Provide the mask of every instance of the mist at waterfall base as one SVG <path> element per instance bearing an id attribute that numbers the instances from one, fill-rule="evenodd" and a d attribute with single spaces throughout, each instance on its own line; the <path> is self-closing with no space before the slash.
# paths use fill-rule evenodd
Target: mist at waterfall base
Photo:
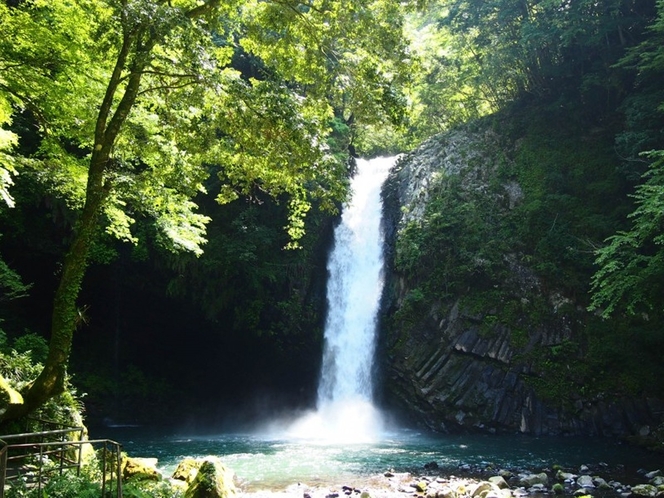
<path id="1" fill-rule="evenodd" d="M 441 472 L 455 473 L 467 465 L 491 465 L 495 468 L 524 469 L 539 469 L 557 464 L 571 467 L 600 462 L 647 468 L 655 464 L 653 455 L 600 438 L 536 438 L 519 436 L 459 435 L 432 435 L 394 426 L 373 404 L 372 370 L 377 314 L 382 288 L 382 236 L 380 230 L 380 188 L 395 158 L 380 158 L 370 161 L 358 161 L 358 171 L 352 182 L 353 197 L 342 213 L 342 219 L 334 233 L 334 246 L 328 261 L 328 313 L 325 330 L 325 345 L 316 408 L 308 413 L 277 417 L 266 412 L 265 420 L 252 430 L 194 435 L 189 431 L 166 433 L 142 427 L 107 427 L 103 435 L 122 442 L 124 451 L 135 457 L 157 457 L 164 475 L 169 475 L 184 457 L 218 456 L 236 473 L 245 491 L 261 489 L 282 489 L 291 484 L 301 482 L 311 485 L 361 485 L 361 479 L 390 470 L 423 474 L 426 463 L 437 462 Z"/>

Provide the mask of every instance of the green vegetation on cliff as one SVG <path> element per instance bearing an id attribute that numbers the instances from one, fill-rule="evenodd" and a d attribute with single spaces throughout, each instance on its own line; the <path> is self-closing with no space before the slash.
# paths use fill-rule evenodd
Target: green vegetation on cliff
<path id="1" fill-rule="evenodd" d="M 414 188 L 428 198 L 421 214 L 411 215 L 407 205 L 394 250 L 394 268 L 401 283 L 396 312 L 388 323 L 394 355 L 406 354 L 407 336 L 435 329 L 432 317 L 443 335 L 458 305 L 470 335 L 479 334 L 487 344 L 508 329 L 513 356 L 498 367 L 508 371 L 518 364 L 523 379 L 551 406 L 579 414 L 583 404 L 629 397 L 641 399 L 664 396 L 660 379 L 664 372 L 659 356 L 664 346 L 661 297 L 664 278 L 662 153 L 649 151 L 664 148 L 662 36 L 664 2 L 576 2 L 561 10 L 555 2 L 503 2 L 498 0 L 477 5 L 463 1 L 441 2 L 438 28 L 448 37 L 463 37 L 478 66 L 468 76 L 478 92 L 468 96 L 471 108 L 483 94 L 494 113 L 446 132 L 406 159 Z M 465 60 L 460 52 L 451 51 L 437 61 L 449 69 Z M 417 168 L 424 162 L 438 165 L 425 174 Z M 442 102 L 428 101 L 441 113 L 447 109 Z M 441 393 L 442 398 L 461 394 Z"/>

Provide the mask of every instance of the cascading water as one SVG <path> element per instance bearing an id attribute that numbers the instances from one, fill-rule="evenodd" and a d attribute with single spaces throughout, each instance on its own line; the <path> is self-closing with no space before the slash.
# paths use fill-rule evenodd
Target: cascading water
<path id="1" fill-rule="evenodd" d="M 383 236 L 381 230 L 382 208 L 380 193 L 381 187 L 393 162 L 393 158 L 378 158 L 370 161 L 359 160 L 357 173 L 352 182 L 352 199 L 343 211 L 341 221 L 334 233 L 334 247 L 328 262 L 329 281 L 327 290 L 328 314 L 325 330 L 325 347 L 318 396 L 318 409 L 324 409 L 327 405 L 336 403 L 371 402 L 373 393 L 371 373 L 375 347 L 376 321 L 383 285 Z"/>
<path id="2" fill-rule="evenodd" d="M 334 246 L 328 262 L 329 279 L 327 292 L 328 314 L 325 330 L 325 345 L 318 396 L 317 412 L 301 419 L 289 429 L 290 435 L 341 442 L 365 442 L 375 439 L 382 429 L 381 415 L 373 405 L 372 368 L 375 348 L 376 322 L 383 285 L 383 235 L 381 229 L 382 208 L 380 191 L 395 157 L 358 160 L 356 173 L 351 182 L 352 196 L 348 205 L 344 207 L 340 223 L 334 234 Z"/>

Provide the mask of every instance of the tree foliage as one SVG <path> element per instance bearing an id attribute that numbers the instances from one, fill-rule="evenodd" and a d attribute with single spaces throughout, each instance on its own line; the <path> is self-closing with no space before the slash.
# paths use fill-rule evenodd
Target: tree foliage
<path id="1" fill-rule="evenodd" d="M 620 228 L 620 214 L 631 206 L 626 194 L 629 184 L 638 185 L 649 162 L 654 161 L 634 195 L 638 207 L 631 216 L 632 229 L 618 232 L 598 254 L 596 262 L 600 268 L 593 281 L 593 308 L 608 314 L 625 305 L 629 311 L 657 308 L 661 276 L 658 236 L 658 198 L 661 181 L 660 153 L 644 157 L 644 152 L 661 149 L 664 137 L 662 74 L 664 67 L 664 2 L 626 0 L 565 2 L 542 0 L 505 1 L 442 0 L 433 3 L 427 12 L 410 18 L 420 70 L 411 95 L 413 110 L 410 132 L 421 137 L 487 113 L 509 110 L 513 123 L 519 122 L 518 109 L 550 115 L 550 126 L 572 128 L 594 126 L 598 137 L 615 133 L 616 142 L 612 157 L 601 151 L 604 168 L 584 152 L 576 152 L 578 159 L 547 143 L 545 130 L 540 141 L 531 131 L 524 132 L 537 143 L 535 156 L 528 158 L 528 147 L 522 147 L 519 161 L 530 164 L 517 175 L 527 194 L 521 210 L 523 217 L 519 239 L 540 274 L 579 290 L 588 287 L 591 250 L 601 245 L 601 238 Z M 601 218 L 596 213 L 610 195 L 619 196 L 619 201 Z"/>
<path id="2" fill-rule="evenodd" d="M 398 106 L 390 99 L 403 79 L 406 59 L 399 31 L 399 7 L 391 2 L 345 1 L 282 2 L 162 0 L 32 0 L 16 3 L 0 2 L 0 28 L 4 35 L 0 44 L 0 126 L 19 116 L 32 128 L 32 136 L 19 136 L 21 173 L 33 175 L 77 213 L 72 241 L 61 270 L 60 283 L 54 299 L 50 351 L 42 373 L 26 391 L 24 405 L 9 405 L 3 418 L 15 418 L 62 390 L 77 315 L 76 302 L 89 254 L 101 224 L 107 232 L 121 239 L 136 243 L 135 222 L 139 215 L 153 218 L 162 242 L 170 248 L 201 254 L 208 217 L 199 212 L 193 198 L 202 192 L 212 164 L 217 166 L 222 183 L 217 200 L 226 203 L 257 188 L 273 196 L 287 195 L 290 208 L 289 234 L 294 240 L 302 236 L 302 221 L 314 197 L 327 207 L 345 194 L 345 168 L 325 146 L 334 106 L 358 120 L 398 119 Z M 233 66 L 234 57 L 243 52 L 261 61 L 256 75 L 244 74 Z M 17 168 L 5 159 L 1 165 L 3 198 Z M 0 152 L 5 154 L 15 142 L 15 135 L 4 133 Z"/>
<path id="3" fill-rule="evenodd" d="M 572 114 L 582 112 L 591 119 L 612 114 L 631 90 L 632 73 L 618 70 L 614 67 L 630 47 L 634 47 L 644 40 L 644 28 L 655 18 L 655 2 L 630 0 L 560 2 L 556 0 L 493 0 L 482 2 L 463 0 L 438 0 L 430 3 L 426 12 L 410 16 L 408 25 L 419 67 L 414 79 L 410 96 L 411 112 L 408 131 L 417 141 L 455 125 L 514 105 L 530 102 L 538 106 L 561 110 Z"/>
<path id="4" fill-rule="evenodd" d="M 606 2 L 583 0 L 575 2 L 544 1 L 528 1 L 510 2 L 499 0 L 478 3 L 465 0 L 454 0 L 447 3 L 449 11 L 442 21 L 462 35 L 482 66 L 481 83 L 486 86 L 488 95 L 498 104 L 511 100 L 526 93 L 546 99 L 558 99 L 571 90 L 587 101 L 602 98 L 603 104 L 615 104 L 622 89 L 610 67 L 624 54 L 624 49 L 639 42 L 643 28 L 654 15 L 652 2 L 642 2 L 631 0 L 613 0 Z"/>
<path id="5" fill-rule="evenodd" d="M 625 311 L 630 314 L 661 317 L 664 310 L 661 301 L 664 277 L 664 150 L 646 152 L 640 149 L 649 145 L 662 145 L 664 99 L 659 82 L 664 75 L 664 0 L 657 1 L 658 17 L 650 27 L 651 37 L 629 52 L 620 63 L 625 66 L 634 66 L 638 71 L 638 84 L 641 92 L 628 102 L 628 110 L 634 111 L 644 99 L 649 101 L 656 100 L 656 107 L 648 110 L 645 118 L 640 108 L 640 124 L 629 120 L 630 128 L 618 137 L 631 145 L 631 153 L 641 152 L 650 164 L 633 196 L 637 208 L 628 216 L 631 222 L 629 229 L 617 233 L 606 241 L 607 245 L 598 251 L 596 262 L 599 268 L 593 277 L 593 298 L 590 309 L 601 311 L 602 316 L 607 317 L 619 311 Z M 627 114 L 634 119 L 635 113 Z"/>
<path id="6" fill-rule="evenodd" d="M 637 207 L 629 216 L 632 222 L 631 228 L 625 231 L 621 231 L 607 240 L 607 245 L 598 251 L 596 262 L 599 268 L 593 277 L 593 299 L 590 309 L 601 310 L 601 314 L 606 317 L 621 309 L 631 314 L 653 315 L 660 318 L 664 310 L 661 300 L 664 290 L 664 151 L 650 154 L 654 161 L 645 176 L 645 182 L 638 186 L 634 195 Z"/>

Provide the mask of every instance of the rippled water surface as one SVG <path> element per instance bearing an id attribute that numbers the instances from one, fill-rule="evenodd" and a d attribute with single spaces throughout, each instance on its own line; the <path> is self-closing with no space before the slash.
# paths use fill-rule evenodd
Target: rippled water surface
<path id="1" fill-rule="evenodd" d="M 215 455 L 221 457 L 248 489 L 265 488 L 279 489 L 296 482 L 312 484 L 337 483 L 387 471 L 424 473 L 424 465 L 430 462 L 437 462 L 440 473 L 457 473 L 462 465 L 476 465 L 515 470 L 535 470 L 556 465 L 574 469 L 583 464 L 596 465 L 602 463 L 611 468 L 622 464 L 626 469 L 625 474 L 635 474 L 638 467 L 650 470 L 664 467 L 662 457 L 602 438 L 501 436 L 477 435 L 432 436 L 406 430 L 400 430 L 387 433 L 375 443 L 337 444 L 298 439 L 281 439 L 273 435 L 245 434 L 226 434 L 194 435 L 171 433 L 159 433 L 138 427 L 104 429 L 104 433 L 95 436 L 111 438 L 123 444 L 123 449 L 134 457 L 158 457 L 160 468 L 168 475 L 182 458 Z"/>

